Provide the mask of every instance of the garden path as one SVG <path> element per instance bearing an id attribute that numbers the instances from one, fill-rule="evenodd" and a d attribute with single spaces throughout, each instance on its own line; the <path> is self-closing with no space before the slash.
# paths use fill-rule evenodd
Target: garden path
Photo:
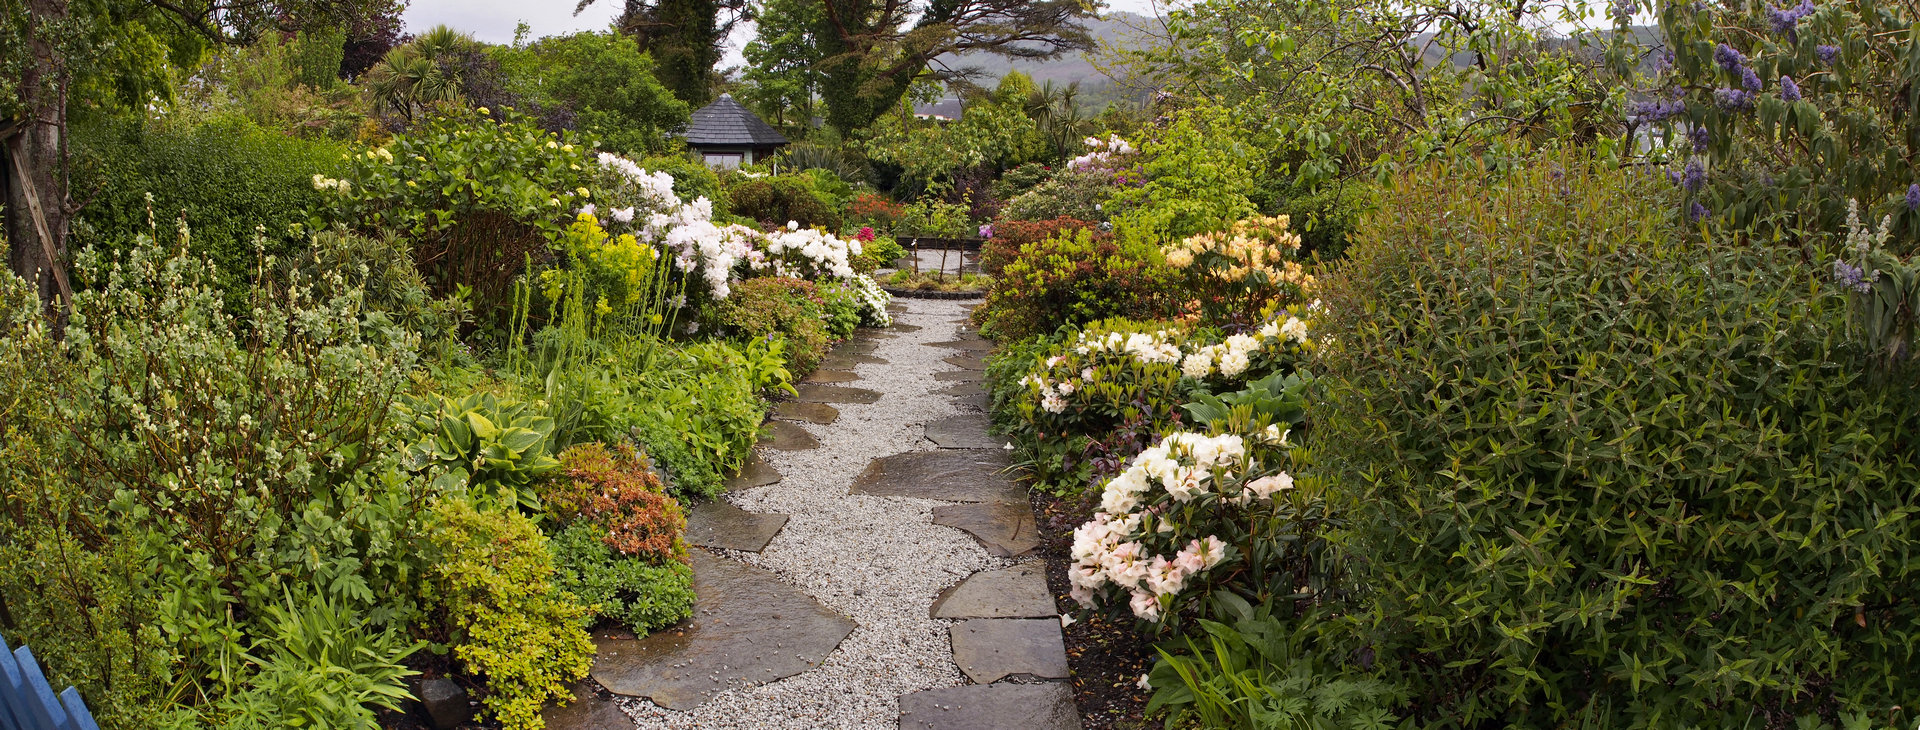
<path id="1" fill-rule="evenodd" d="M 1071 699 L 1056 600 L 1047 590 L 1031 506 L 1005 473 L 1007 455 L 987 433 L 981 362 L 992 344 L 972 333 L 964 318 L 972 303 L 903 299 L 894 304 L 895 327 L 863 333 L 840 347 L 799 386 L 800 396 L 775 408 L 769 434 L 723 499 L 697 507 L 689 521 L 698 599 L 689 623 L 636 640 L 612 634 L 596 636 L 600 655 L 574 706 L 548 709 L 550 728 L 942 728 L 1062 730 L 1081 726 Z"/>

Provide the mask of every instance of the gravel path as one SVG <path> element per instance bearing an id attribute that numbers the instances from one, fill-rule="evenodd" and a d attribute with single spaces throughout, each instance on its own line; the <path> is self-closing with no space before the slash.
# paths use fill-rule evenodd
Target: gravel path
<path id="1" fill-rule="evenodd" d="M 899 299 L 909 310 L 895 315 L 896 322 L 921 326 L 919 332 L 891 332 L 874 353 L 889 364 L 861 364 L 855 371 L 861 379 L 844 385 L 879 391 L 884 395 L 873 405 L 837 404 L 841 417 L 830 426 L 804 425 L 822 444 L 817 450 L 761 452 L 785 478 L 777 484 L 727 495 L 747 511 L 788 513 L 792 520 L 761 554 L 725 552 L 727 557 L 768 568 L 831 608 L 852 617 L 859 626 L 820 667 L 770 684 L 727 690 L 690 712 L 669 711 L 643 699 L 623 701 L 641 728 L 895 728 L 902 694 L 966 682 L 953 660 L 947 629 L 954 622 L 929 618 L 929 609 L 938 592 L 975 572 L 1009 565 L 1009 561 L 991 557 L 965 532 L 931 523 L 931 509 L 944 502 L 906 498 L 850 495 L 847 489 L 872 458 L 934 447 L 921 436 L 923 423 L 962 412 L 952 397 L 934 392 L 952 384 L 932 379 L 935 372 L 958 369 L 941 361 L 955 351 L 925 344 L 953 339 L 958 321 L 974 302 Z"/>

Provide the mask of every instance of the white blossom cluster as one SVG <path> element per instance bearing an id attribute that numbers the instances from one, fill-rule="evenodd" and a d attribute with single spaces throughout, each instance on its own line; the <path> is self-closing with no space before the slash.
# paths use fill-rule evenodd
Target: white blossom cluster
<path id="1" fill-rule="evenodd" d="M 342 179 L 329 178 L 321 174 L 315 173 L 312 179 L 313 187 L 317 190 L 334 190 L 344 195 L 350 192 L 352 188 L 352 182 Z"/>
<path id="2" fill-rule="evenodd" d="M 1216 373 L 1229 378 L 1239 377 L 1251 364 L 1251 356 L 1271 343 L 1286 340 L 1303 343 L 1308 339 L 1308 332 L 1305 322 L 1289 315 L 1284 322 L 1268 322 L 1254 335 L 1231 335 L 1224 343 L 1194 349 L 1181 360 L 1182 374 L 1190 378 L 1203 379 Z"/>
<path id="3" fill-rule="evenodd" d="M 1151 334 L 1143 333 L 1126 334 L 1111 332 L 1103 336 L 1096 334 L 1090 338 L 1086 332 L 1081 333 L 1074 348 L 1075 353 L 1089 355 L 1099 353 L 1126 352 L 1144 364 L 1172 364 L 1180 361 L 1182 357 L 1180 347 L 1174 340 L 1176 333 L 1160 330 Z"/>
<path id="4" fill-rule="evenodd" d="M 1068 161 L 1066 165 L 1067 169 L 1074 171 L 1084 171 L 1100 169 L 1112 169 L 1114 158 L 1132 153 L 1134 149 L 1122 138 L 1115 134 L 1105 139 L 1088 136 L 1083 142 L 1090 151 Z"/>
<path id="5" fill-rule="evenodd" d="M 659 210 L 669 210 L 681 206 L 681 201 L 673 191 L 674 178 L 667 172 L 649 172 L 627 158 L 602 151 L 598 156 L 599 165 L 618 174 L 637 191 L 642 200 Z"/>
<path id="6" fill-rule="evenodd" d="M 1043 375 L 1030 374 L 1023 377 L 1019 382 L 1022 387 L 1035 388 L 1041 396 L 1041 407 L 1048 412 L 1056 414 L 1064 412 L 1067 404 L 1065 399 L 1078 390 L 1079 386 L 1071 377 L 1057 382 L 1051 381 Z M 1065 359 L 1060 356 L 1053 356 L 1046 362 L 1049 371 Z M 1082 380 L 1092 381 L 1095 373 L 1091 368 L 1086 368 L 1081 371 Z"/>
<path id="7" fill-rule="evenodd" d="M 851 280 L 861 306 L 862 324 L 872 327 L 887 327 L 892 325 L 891 314 L 886 310 L 892 301 L 892 295 L 885 291 L 871 276 L 864 274 L 855 274 Z"/>
<path id="8" fill-rule="evenodd" d="M 812 280 L 830 277 L 850 280 L 855 273 L 850 264 L 850 257 L 860 255 L 863 245 L 857 240 L 843 239 L 818 229 L 800 229 L 797 223 L 790 221 L 785 229 L 760 235 L 761 243 L 757 248 L 765 254 L 750 263 L 755 271 L 767 270 L 778 276 L 787 276 Z"/>

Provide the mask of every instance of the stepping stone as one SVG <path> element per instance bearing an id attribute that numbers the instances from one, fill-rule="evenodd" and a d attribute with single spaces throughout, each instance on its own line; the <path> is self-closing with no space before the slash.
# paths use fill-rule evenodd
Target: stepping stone
<path id="1" fill-rule="evenodd" d="M 803 384 L 797 387 L 797 400 L 812 403 L 871 404 L 879 400 L 881 393 L 868 389 L 816 384 Z"/>
<path id="2" fill-rule="evenodd" d="M 983 376 L 982 371 L 964 370 L 936 372 L 933 377 L 936 381 L 951 382 L 978 382 Z"/>
<path id="3" fill-rule="evenodd" d="M 841 370 L 816 370 L 803 378 L 802 383 L 840 383 L 851 382 L 860 380 L 859 376 L 853 372 Z"/>
<path id="4" fill-rule="evenodd" d="M 961 339 L 931 343 L 930 346 L 941 347 L 966 351 L 986 352 L 994 349 L 994 343 L 988 340 L 977 338 Z"/>
<path id="5" fill-rule="evenodd" d="M 979 414 L 963 414 L 927 423 L 925 427 L 925 436 L 943 449 L 1000 449 L 1006 441 L 989 435 L 987 417 Z"/>
<path id="6" fill-rule="evenodd" d="M 872 340 L 864 340 L 856 339 L 841 343 L 833 348 L 833 352 L 838 354 L 861 355 L 870 355 L 878 349 L 879 342 Z"/>
<path id="7" fill-rule="evenodd" d="M 736 474 L 725 479 L 722 491 L 733 491 L 770 485 L 777 483 L 782 479 L 782 475 L 762 459 L 758 452 L 754 450 Z"/>
<path id="8" fill-rule="evenodd" d="M 835 353 L 824 357 L 819 364 L 818 368 L 837 370 L 851 370 L 860 364 L 889 364 L 885 359 L 869 355 L 859 355 L 839 354 Z"/>
<path id="9" fill-rule="evenodd" d="M 990 409 L 990 396 L 983 391 L 979 391 L 969 394 L 956 396 L 953 402 L 958 405 L 967 406 L 983 411 Z"/>
<path id="10" fill-rule="evenodd" d="M 907 307 L 902 304 L 889 304 L 886 308 L 887 311 L 891 313 L 904 313 L 908 311 Z"/>
<path id="11" fill-rule="evenodd" d="M 983 502 L 974 504 L 943 505 L 934 508 L 932 515 L 933 523 L 963 530 L 975 539 L 987 552 L 998 557 L 1011 558 L 1026 555 L 1039 547 L 1040 541 L 1030 504 L 1022 502 Z"/>
<path id="12" fill-rule="evenodd" d="M 1010 459 L 1001 449 L 989 450 L 939 450 L 902 453 L 873 460 L 855 480 L 851 488 L 851 493 L 878 496 L 896 496 L 959 502 L 1005 502 L 1027 507 L 1026 490 L 1014 485 L 1009 477 L 1001 473 L 1010 466 Z"/>
<path id="13" fill-rule="evenodd" d="M 726 549 L 757 553 L 763 551 L 767 545 L 789 520 L 789 515 L 747 512 L 722 498 L 696 505 L 687 520 L 686 539 L 689 544 L 702 547 Z"/>
<path id="14" fill-rule="evenodd" d="M 541 711 L 541 717 L 549 730 L 625 730 L 634 726 L 633 720 L 621 708 L 617 701 L 600 697 L 597 691 L 598 687 L 590 681 L 583 680 L 573 685 L 572 692 L 574 699 L 564 706 L 548 705 Z"/>
<path id="15" fill-rule="evenodd" d="M 1012 675 L 1024 674 L 1043 679 L 1064 679 L 1070 675 L 1060 625 L 1057 618 L 1041 619 L 971 619 L 949 627 L 955 664 L 976 684 L 989 684 Z"/>
<path id="16" fill-rule="evenodd" d="M 786 421 L 771 421 L 765 424 L 768 434 L 759 444 L 778 450 L 789 451 L 809 450 L 818 448 L 820 444 L 816 438 L 799 426 Z"/>
<path id="17" fill-rule="evenodd" d="M 1061 681 L 1029 684 L 1004 683 L 985 685 L 967 685 L 914 692 L 900 698 L 899 730 L 1080 730 L 1082 726 L 1069 686 Z"/>
<path id="18" fill-rule="evenodd" d="M 641 639 L 598 638 L 598 654 L 590 675 L 615 694 L 648 698 L 664 707 L 681 711 L 693 710 L 723 688 L 740 683 L 761 684 L 800 673 L 819 665 L 855 628 L 856 622 L 827 608 L 767 570 L 737 563 L 698 549 L 691 550 L 696 598 L 693 617 L 675 628 L 657 631 Z"/>
<path id="19" fill-rule="evenodd" d="M 931 607 L 930 617 L 940 619 L 1004 618 L 1040 618 L 1057 617 L 1058 611 L 1045 579 L 1045 563 L 1035 560 L 1008 568 L 977 573 L 943 592 Z"/>
<path id="20" fill-rule="evenodd" d="M 978 380 L 962 380 L 948 387 L 934 392 L 941 394 L 958 396 L 981 395 L 987 394 L 982 383 Z"/>
<path id="21" fill-rule="evenodd" d="M 889 329 L 899 332 L 906 333 L 916 332 L 922 330 L 921 326 L 902 323 L 893 323 Z"/>
<path id="22" fill-rule="evenodd" d="M 943 359 L 944 362 L 966 370 L 979 371 L 983 371 L 987 368 L 983 358 L 965 355 L 957 355 L 948 357 Z"/>
<path id="23" fill-rule="evenodd" d="M 773 410 L 773 417 L 784 420 L 825 425 L 833 423 L 839 415 L 838 410 L 829 405 L 822 403 L 791 401 L 776 404 Z"/>

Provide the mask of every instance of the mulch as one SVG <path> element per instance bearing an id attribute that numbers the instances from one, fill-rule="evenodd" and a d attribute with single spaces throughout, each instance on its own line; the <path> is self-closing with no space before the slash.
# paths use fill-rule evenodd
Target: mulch
<path id="1" fill-rule="evenodd" d="M 1087 729 L 1142 730 L 1159 727 L 1161 723 L 1144 719 L 1145 706 L 1151 693 L 1136 686 L 1140 678 L 1151 670 L 1156 656 L 1150 642 L 1136 632 L 1134 618 L 1075 611 L 1076 621 L 1063 630 L 1075 699 Z M 1049 588 L 1063 606 L 1071 606 L 1067 573 L 1072 563 L 1070 552 L 1073 529 L 1090 517 L 1092 507 L 1078 498 L 1058 498 L 1037 492 L 1031 496 L 1042 541 L 1041 554 L 1046 563 Z"/>

